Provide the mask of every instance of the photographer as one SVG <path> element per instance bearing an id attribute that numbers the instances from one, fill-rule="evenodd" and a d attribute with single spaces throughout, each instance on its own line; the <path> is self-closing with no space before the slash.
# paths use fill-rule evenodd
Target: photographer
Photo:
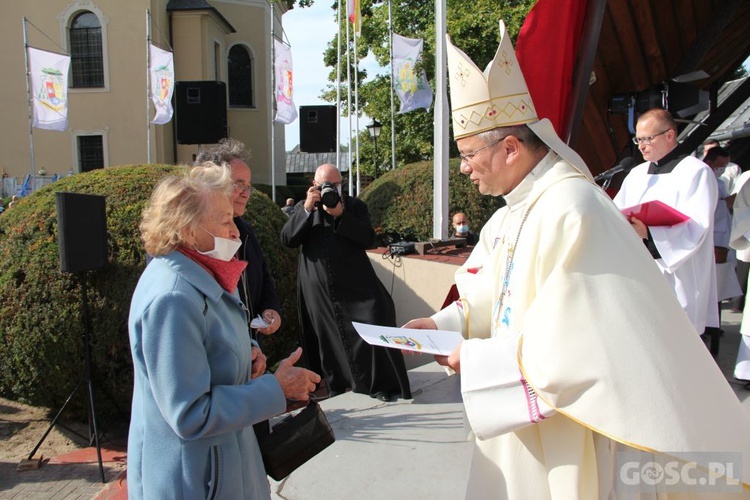
<path id="1" fill-rule="evenodd" d="M 296 210 L 282 229 L 281 238 L 284 245 L 293 248 L 301 247 L 298 277 L 298 307 L 301 330 L 301 344 L 307 357 L 308 368 L 325 377 L 330 396 L 334 396 L 348 390 L 369 395 L 382 401 L 391 401 L 394 397 L 411 398 L 410 387 L 401 351 L 371 346 L 361 339 L 352 326 L 352 321 L 395 327 L 395 309 L 392 299 L 376 275 L 365 251 L 374 244 L 375 233 L 371 225 L 366 205 L 360 200 L 341 194 L 341 174 L 334 165 L 325 164 L 318 167 L 312 186 L 308 189 L 306 199 L 298 203 Z"/>

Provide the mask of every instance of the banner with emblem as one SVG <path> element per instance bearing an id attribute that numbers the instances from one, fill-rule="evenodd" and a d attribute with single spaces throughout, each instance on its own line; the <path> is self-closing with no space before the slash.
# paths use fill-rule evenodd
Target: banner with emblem
<path id="1" fill-rule="evenodd" d="M 429 109 L 432 103 L 433 95 L 431 88 L 428 83 L 424 69 L 418 76 L 415 67 L 421 56 L 423 40 L 404 37 L 393 32 L 393 66 L 394 86 L 401 104 L 399 114 L 421 108 Z"/>
<path id="2" fill-rule="evenodd" d="M 292 123 L 298 116 L 297 110 L 293 101 L 293 77 L 292 56 L 290 47 L 277 40 L 274 40 L 275 54 L 274 68 L 275 74 L 275 90 L 274 94 L 276 103 L 276 112 L 275 121 L 280 123 L 287 124 Z"/>
<path id="3" fill-rule="evenodd" d="M 159 48 L 149 43 L 150 61 L 151 97 L 155 110 L 155 115 L 152 121 L 153 124 L 162 125 L 167 123 L 172 119 L 173 113 L 172 103 L 171 103 L 175 85 L 174 74 L 173 53 Z"/>
<path id="4" fill-rule="evenodd" d="M 68 124 L 68 75 L 70 64 L 70 56 L 41 50 L 36 48 L 28 47 L 29 73 L 30 77 L 31 93 L 33 104 L 33 126 L 37 128 L 60 131 L 66 131 Z"/>

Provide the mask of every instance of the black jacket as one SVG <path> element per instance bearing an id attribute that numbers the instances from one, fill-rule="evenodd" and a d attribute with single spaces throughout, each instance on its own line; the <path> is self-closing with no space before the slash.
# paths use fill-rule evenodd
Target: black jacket
<path id="1" fill-rule="evenodd" d="M 274 282 L 267 267 L 259 244 L 250 223 L 240 217 L 235 217 L 234 221 L 239 230 L 242 243 L 238 254 L 240 259 L 249 262 L 242 275 L 238 285 L 240 297 L 248 309 L 249 320 L 256 317 L 268 308 L 281 312 L 280 305 L 275 292 Z"/>

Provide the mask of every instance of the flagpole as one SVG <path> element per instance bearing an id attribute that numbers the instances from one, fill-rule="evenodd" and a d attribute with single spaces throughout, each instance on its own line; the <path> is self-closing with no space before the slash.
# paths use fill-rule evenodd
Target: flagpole
<path id="1" fill-rule="evenodd" d="M 446 25 L 446 0 L 435 0 L 435 22 L 436 26 L 435 61 L 435 88 L 436 86 L 434 113 L 434 163 L 433 170 L 434 176 L 433 209 L 433 236 L 442 240 L 447 237 L 448 199 L 448 119 L 446 49 L 445 45 Z"/>
<path id="2" fill-rule="evenodd" d="M 275 93 L 276 91 L 275 84 L 275 22 L 273 5 L 269 0 L 268 5 L 270 9 L 271 29 L 271 37 L 270 80 L 271 92 L 267 93 L 270 97 L 269 108 L 271 111 L 271 174 L 272 200 L 276 203 L 276 178 L 275 173 L 276 169 L 275 160 L 275 119 L 273 111 L 275 104 Z"/>
<path id="3" fill-rule="evenodd" d="M 352 195 L 357 196 L 358 192 L 354 193 L 353 176 L 351 175 L 352 159 L 352 128 L 351 85 L 351 61 L 350 57 L 351 53 L 351 48 L 349 42 L 350 35 L 349 28 L 349 3 L 347 0 L 347 19 L 346 24 L 346 48 L 347 78 L 347 104 L 348 126 L 348 145 L 350 177 L 349 194 Z M 359 174 L 358 164 L 356 174 L 358 178 Z M 358 179 L 356 183 L 359 184 Z"/>
<path id="4" fill-rule="evenodd" d="M 30 73 L 28 53 L 28 44 L 27 21 L 25 15 L 22 19 L 24 42 L 24 52 L 26 71 L 26 81 L 27 97 L 28 115 L 29 129 L 30 151 L 31 173 L 30 179 L 34 179 L 35 175 L 35 161 L 33 137 L 33 110 L 32 106 L 33 100 L 31 93 Z"/>
<path id="5" fill-rule="evenodd" d="M 147 8 L 146 13 L 146 33 L 147 37 L 146 52 L 146 77 L 147 97 L 146 101 L 147 145 L 147 164 L 151 164 L 152 160 L 151 155 L 151 134 L 150 111 L 151 84 L 150 75 L 151 62 L 150 57 L 151 29 L 150 31 L 150 12 Z"/>
<path id="6" fill-rule="evenodd" d="M 341 43 L 340 39 L 341 35 L 341 0 L 338 0 L 337 15 L 337 25 L 338 29 L 337 38 L 337 55 L 336 78 L 336 165 L 341 171 L 341 165 L 340 158 L 341 154 L 340 147 L 340 137 L 341 133 L 340 126 L 341 109 L 340 105 L 341 83 L 340 61 L 341 57 Z M 351 194 L 351 168 L 348 168 L 349 186 L 349 194 Z"/>
<path id="7" fill-rule="evenodd" d="M 395 119 L 394 96 L 394 77 L 393 54 L 393 33 L 392 8 L 392 1 L 390 0 L 388 2 L 389 43 L 390 61 L 390 75 L 391 79 L 390 86 L 391 121 L 391 161 L 392 159 L 391 170 L 396 168 L 395 136 Z"/>
<path id="8" fill-rule="evenodd" d="M 354 79 L 355 91 L 354 95 L 355 99 L 355 124 L 356 130 L 355 135 L 357 174 L 357 197 L 359 197 L 361 193 L 360 159 L 359 140 L 359 118 L 358 95 L 358 62 L 357 39 L 358 37 L 355 29 L 353 34 L 354 42 Z"/>

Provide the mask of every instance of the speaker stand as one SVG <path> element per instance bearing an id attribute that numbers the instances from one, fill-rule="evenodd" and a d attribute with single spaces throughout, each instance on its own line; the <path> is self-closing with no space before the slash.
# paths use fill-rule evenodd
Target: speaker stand
<path id="1" fill-rule="evenodd" d="M 91 349 L 90 344 L 91 334 L 91 330 L 88 312 L 88 305 L 86 281 L 86 271 L 82 271 L 77 273 L 81 282 L 82 308 L 82 317 L 84 328 L 83 340 L 84 348 L 84 359 L 85 369 L 83 378 L 79 381 L 62 406 L 37 444 L 29 455 L 28 460 L 32 460 L 35 454 L 55 425 L 66 407 L 82 385 L 85 384 L 88 391 L 88 403 L 89 447 L 93 442 L 96 445 L 99 469 L 102 483 L 106 483 L 103 466 L 99 436 L 97 426 L 93 392 L 93 386 L 91 372 Z"/>

